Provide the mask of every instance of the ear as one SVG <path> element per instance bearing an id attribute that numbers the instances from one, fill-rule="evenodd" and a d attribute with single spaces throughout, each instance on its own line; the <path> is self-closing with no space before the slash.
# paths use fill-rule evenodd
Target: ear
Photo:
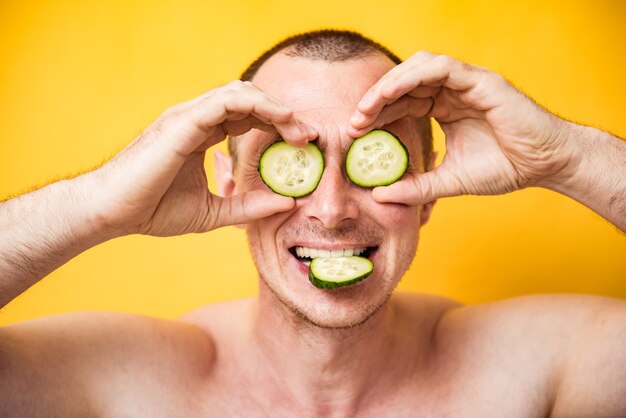
<path id="1" fill-rule="evenodd" d="M 424 226 L 429 220 L 433 209 L 435 204 L 436 204 L 437 200 L 435 200 L 422 205 L 422 209 L 420 215 L 420 226 Z M 431 171 L 435 169 L 435 163 L 437 155 L 437 151 L 434 151 L 431 156 L 427 169 L 427 171 Z"/>
<path id="2" fill-rule="evenodd" d="M 236 194 L 236 185 L 233 174 L 233 169 L 232 158 L 226 155 L 217 149 L 213 154 L 215 167 L 214 171 L 218 188 L 218 192 L 220 196 L 227 198 L 231 197 Z M 237 224 L 236 227 L 241 228 L 245 228 L 245 225 L 241 224 Z"/>
<path id="3" fill-rule="evenodd" d="M 220 196 L 227 197 L 233 196 L 235 192 L 235 183 L 232 168 L 232 161 L 231 157 L 226 155 L 218 150 L 213 153 L 215 169 L 215 176 L 218 188 L 218 192 Z"/>

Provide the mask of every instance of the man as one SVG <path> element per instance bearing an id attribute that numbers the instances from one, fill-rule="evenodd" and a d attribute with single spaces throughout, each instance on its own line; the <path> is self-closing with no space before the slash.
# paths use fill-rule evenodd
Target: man
<path id="1" fill-rule="evenodd" d="M 607 298 L 576 296 L 534 296 L 466 308 L 448 299 L 413 294 L 390 294 L 413 259 L 421 226 L 427 222 L 436 198 L 464 194 L 500 194 L 531 186 L 548 188 L 572 197 L 626 231 L 626 143 L 606 133 L 562 120 L 541 108 L 493 72 L 423 51 L 399 65 L 391 52 L 354 33 L 323 31 L 292 38 L 263 56 L 244 75 L 252 81 L 234 82 L 170 109 L 117 156 L 97 170 L 3 203 L 0 207 L 0 296 L 5 304 L 60 265 L 88 248 L 115 237 L 136 233 L 164 236 L 212 230 L 221 226 L 246 223 L 249 243 L 260 276 L 258 298 L 209 306 L 172 321 L 109 313 L 62 315 L 0 329 L 0 411 L 2 416 L 130 416 L 449 417 L 626 416 L 626 302 Z M 325 169 L 316 191 L 296 200 L 273 194 L 259 179 L 257 167 L 261 151 L 280 138 L 298 146 L 314 139 L 324 153 Z M 370 190 L 351 184 L 344 173 L 345 155 L 352 139 L 381 126 L 400 137 L 410 153 L 409 171 L 392 186 Z M 315 288 L 307 281 L 307 267 L 292 254 L 296 247 L 332 250 L 368 247 L 375 272 L 357 285 L 330 291 Z M 203 165 L 205 151 L 229 135 L 232 157 L 217 157 L 216 171 L 223 198 L 208 191 Z M 447 153 L 441 166 L 434 168 L 426 117 L 436 118 L 446 134 Z"/>

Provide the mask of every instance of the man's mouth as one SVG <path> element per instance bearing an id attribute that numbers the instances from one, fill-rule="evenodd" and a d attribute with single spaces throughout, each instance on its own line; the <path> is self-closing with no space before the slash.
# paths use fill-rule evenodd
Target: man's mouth
<path id="1" fill-rule="evenodd" d="M 330 258 L 352 256 L 359 256 L 369 258 L 371 257 L 378 247 L 373 246 L 369 247 L 340 248 L 332 249 L 323 249 L 301 246 L 294 246 L 289 248 L 289 252 L 299 261 L 307 266 L 308 266 L 313 258 Z"/>

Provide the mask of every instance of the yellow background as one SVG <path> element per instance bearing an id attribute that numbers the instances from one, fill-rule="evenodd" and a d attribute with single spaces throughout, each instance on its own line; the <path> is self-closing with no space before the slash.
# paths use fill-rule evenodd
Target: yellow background
<path id="1" fill-rule="evenodd" d="M 553 112 L 626 136 L 624 69 L 626 65 L 626 1 L 561 2 L 531 1 L 525 3 L 446 1 L 205 1 L 47 1 L 3 0 L 0 4 L 0 197 L 20 193 L 35 185 L 92 167 L 120 150 L 166 108 L 234 78 L 260 52 L 285 36 L 307 30 L 331 27 L 359 30 L 388 46 L 405 59 L 420 48 L 444 53 L 500 72 Z M 429 225 L 423 230 L 419 253 L 399 288 L 441 294 L 472 303 L 536 292 L 580 292 L 626 297 L 626 238 L 604 220 L 568 198 L 543 190 L 531 189 L 500 197 L 463 197 L 439 201 Z M 0 324 L 66 311 L 87 310 L 119 310 L 171 318 L 203 304 L 256 294 L 256 277 L 242 231 L 231 227 L 209 233 L 164 239 L 138 236 L 120 238 L 88 251 L 50 275 L 0 312 Z M 443 148 L 442 136 L 438 134 L 437 148 Z"/>

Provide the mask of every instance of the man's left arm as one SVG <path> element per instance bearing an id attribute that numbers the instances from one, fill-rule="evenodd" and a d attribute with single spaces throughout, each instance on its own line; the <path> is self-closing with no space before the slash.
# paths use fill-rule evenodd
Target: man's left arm
<path id="1" fill-rule="evenodd" d="M 405 117 L 432 117 L 438 122 L 446 136 L 446 152 L 441 166 L 425 173 L 414 173 L 387 187 L 374 189 L 373 196 L 377 201 L 419 205 L 444 197 L 464 195 L 495 195 L 535 186 L 554 190 L 577 200 L 626 232 L 626 142 L 605 132 L 561 119 L 540 106 L 494 72 L 458 61 L 446 56 L 421 51 L 386 74 L 363 97 L 350 121 L 349 134 L 355 138 L 371 130 Z"/>
<path id="2" fill-rule="evenodd" d="M 419 205 L 444 197 L 463 195 L 491 195 L 502 194 L 533 186 L 544 187 L 574 198 L 626 232 L 626 142 L 605 132 L 566 121 L 542 108 L 496 73 L 443 56 L 422 51 L 394 68 L 371 87 L 361 100 L 350 121 L 349 134 L 355 137 L 404 117 L 432 117 L 439 123 L 446 137 L 446 153 L 442 163 L 430 172 L 409 174 L 390 186 L 375 188 L 372 193 L 376 201 Z M 558 352 L 558 367 L 548 378 L 555 389 L 553 416 L 576 417 L 626 417 L 626 301 L 607 298 L 582 297 L 572 311 L 554 304 L 549 309 L 556 309 L 558 326 L 553 330 Z"/>
<path id="3" fill-rule="evenodd" d="M 578 154 L 574 170 L 566 175 L 557 175 L 543 179 L 536 185 L 553 190 L 570 197 L 590 208 L 626 233 L 626 141 L 598 129 L 566 122 L 563 128 L 563 135 L 569 136 L 568 141 L 573 142 L 578 150 Z"/>
<path id="4" fill-rule="evenodd" d="M 565 327 L 570 329 L 567 345 L 563 349 L 562 361 L 555 377 L 556 386 L 555 391 L 556 395 L 551 416 L 558 417 L 626 417 L 626 301 L 606 298 L 598 299 L 581 297 L 589 305 L 582 321 Z"/>

